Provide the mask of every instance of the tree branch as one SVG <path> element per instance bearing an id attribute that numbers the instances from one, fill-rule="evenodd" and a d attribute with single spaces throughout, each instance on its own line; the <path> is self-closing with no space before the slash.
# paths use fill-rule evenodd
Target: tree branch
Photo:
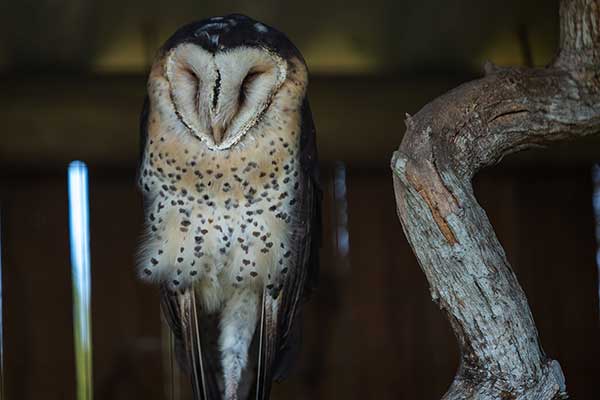
<path id="1" fill-rule="evenodd" d="M 569 1 L 561 1 L 560 8 L 560 49 L 554 66 L 565 70 L 576 72 L 585 72 L 586 74 L 581 77 L 583 81 L 591 80 L 598 84 L 598 67 L 600 63 L 600 9 L 600 2 L 588 0 L 571 0 Z M 589 73 L 593 76 L 585 76 Z"/>
<path id="2" fill-rule="evenodd" d="M 549 67 L 541 69 L 501 68 L 487 64 L 485 77 L 462 85 L 426 105 L 414 117 L 406 116 L 407 130 L 399 149 L 393 156 L 392 165 L 398 213 L 405 233 L 429 282 L 433 298 L 446 314 L 456 334 L 461 350 L 461 365 L 445 399 L 551 399 L 566 395 L 564 378 L 559 363 L 546 357 L 539 343 L 537 331 L 525 296 L 485 213 L 474 196 L 470 179 L 480 169 L 498 162 L 506 155 L 524 149 L 597 133 L 600 127 L 600 0 L 562 0 L 561 5 L 561 47 L 556 59 Z"/>

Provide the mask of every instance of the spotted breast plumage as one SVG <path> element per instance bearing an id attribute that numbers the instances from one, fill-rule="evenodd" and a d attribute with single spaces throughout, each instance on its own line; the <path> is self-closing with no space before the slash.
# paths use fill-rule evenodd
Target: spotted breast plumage
<path id="1" fill-rule="evenodd" d="M 269 398 L 271 380 L 284 377 L 294 355 L 299 329 L 300 306 L 316 283 L 320 234 L 320 195 L 314 126 L 306 94 L 308 75 L 305 63 L 299 51 L 283 34 L 266 25 L 241 15 L 229 15 L 193 23 L 180 28 L 162 47 L 150 71 L 147 96 L 141 118 L 142 154 L 139 172 L 139 184 L 144 197 L 146 227 L 138 261 L 140 274 L 143 279 L 160 284 L 162 308 L 175 337 L 180 363 L 190 373 L 195 399 Z"/>

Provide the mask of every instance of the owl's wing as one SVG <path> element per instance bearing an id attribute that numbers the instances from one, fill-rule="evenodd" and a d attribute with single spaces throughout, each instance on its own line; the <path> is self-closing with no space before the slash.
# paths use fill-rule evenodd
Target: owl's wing
<path id="1" fill-rule="evenodd" d="M 150 103 L 149 98 L 146 94 L 143 104 L 139 122 L 139 151 L 138 166 L 136 174 L 136 181 L 139 189 L 142 193 L 144 190 L 141 185 L 140 174 L 142 174 L 142 169 L 143 169 L 145 153 L 148 137 L 148 122 L 150 110 Z M 143 196 L 143 206 L 145 211 L 147 209 L 148 203 L 146 196 Z"/>
<path id="2" fill-rule="evenodd" d="M 162 311 L 171 329 L 174 340 L 174 349 L 179 365 L 183 367 L 192 379 L 193 400 L 215 400 L 220 399 L 220 393 L 215 375 L 216 369 L 210 363 L 211 361 L 207 354 L 207 346 L 202 344 L 206 337 L 199 331 L 201 312 L 200 307 L 192 287 L 175 293 L 162 284 L 160 292 L 161 305 Z"/>
<path id="3" fill-rule="evenodd" d="M 290 268 L 282 289 L 275 297 L 266 290 L 263 296 L 260 330 L 259 353 L 259 361 L 256 385 L 257 389 L 257 400 L 268 400 L 272 379 L 280 380 L 286 377 L 299 351 L 301 328 L 300 317 L 302 304 L 316 287 L 318 279 L 319 263 L 319 252 L 321 241 L 321 204 L 322 194 L 319 183 L 319 173 L 315 129 L 308 101 L 306 98 L 303 103 L 300 145 L 300 152 L 303 181 L 301 185 L 303 192 L 298 197 L 300 214 L 295 216 L 300 223 L 296 230 L 294 240 L 297 245 L 295 253 L 295 266 Z"/>
<path id="4" fill-rule="evenodd" d="M 139 125 L 139 133 L 140 137 L 139 144 L 139 165 L 140 167 L 143 163 L 144 154 L 148 135 L 148 130 L 149 106 L 149 97 L 145 96 L 140 116 Z"/>

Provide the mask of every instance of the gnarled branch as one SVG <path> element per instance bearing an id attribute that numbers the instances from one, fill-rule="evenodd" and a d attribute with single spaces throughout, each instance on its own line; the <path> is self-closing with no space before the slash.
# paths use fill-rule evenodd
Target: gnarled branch
<path id="1" fill-rule="evenodd" d="M 398 213 L 405 233 L 429 282 L 433 298 L 446 314 L 456 334 L 461 351 L 461 364 L 454 381 L 443 399 L 551 399 L 566 396 L 565 381 L 559 363 L 546 357 L 540 345 L 536 328 L 525 296 L 485 213 L 474 197 L 471 180 L 476 171 L 500 161 L 505 155 L 524 149 L 597 133 L 600 129 L 600 0 L 562 0 L 560 8 L 561 33 L 560 50 L 551 65 L 542 69 L 502 68 L 487 64 L 485 77 L 462 85 L 424 106 L 415 116 L 406 118 L 407 130 L 399 149 L 393 156 L 392 165 Z"/>

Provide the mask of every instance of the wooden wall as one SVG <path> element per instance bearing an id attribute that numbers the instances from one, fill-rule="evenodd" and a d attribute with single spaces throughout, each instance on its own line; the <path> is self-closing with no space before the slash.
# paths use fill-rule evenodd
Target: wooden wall
<path id="1" fill-rule="evenodd" d="M 343 259 L 335 245 L 336 205 L 333 197 L 331 168 L 325 171 L 325 239 L 320 290 L 306 309 L 305 350 L 294 377 L 275 388 L 276 399 L 439 399 L 450 382 L 458 363 L 458 350 L 448 325 L 429 297 L 427 284 L 405 239 L 396 215 L 389 170 L 350 168 L 347 172 L 348 227 L 350 236 L 349 258 Z M 506 168 L 486 172 L 477 179 L 476 188 L 480 201 L 486 208 L 530 301 L 546 352 L 561 361 L 573 399 L 600 399 L 600 364 L 600 335 L 591 176 L 588 168 L 551 169 L 535 166 L 520 169 Z M 3 232 L 6 375 L 8 399 L 74 399 L 74 383 L 69 252 L 68 247 L 66 180 L 61 174 L 34 172 L 17 174 L 3 170 L 0 179 L 0 197 L 3 209 Z M 135 278 L 133 258 L 141 220 L 141 209 L 131 170 L 100 170 L 92 167 L 90 172 L 95 396 L 99 399 L 164 399 L 157 289 L 140 283 Z"/>

